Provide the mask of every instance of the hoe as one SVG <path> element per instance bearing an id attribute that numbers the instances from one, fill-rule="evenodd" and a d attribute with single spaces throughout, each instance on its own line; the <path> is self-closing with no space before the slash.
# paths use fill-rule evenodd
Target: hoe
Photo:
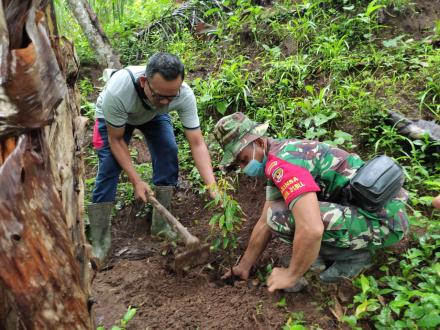
<path id="1" fill-rule="evenodd" d="M 209 257 L 210 245 L 209 243 L 202 244 L 198 238 L 190 233 L 163 205 L 159 203 L 150 187 L 147 187 L 148 200 L 152 205 L 166 220 L 182 238 L 185 245 L 186 250 L 175 255 L 173 267 L 176 272 L 180 272 L 191 267 L 206 263 Z"/>

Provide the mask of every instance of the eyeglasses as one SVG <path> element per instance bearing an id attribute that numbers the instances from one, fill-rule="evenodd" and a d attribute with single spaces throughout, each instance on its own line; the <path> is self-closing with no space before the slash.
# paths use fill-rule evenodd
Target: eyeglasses
<path id="1" fill-rule="evenodd" d="M 180 88 L 177 94 L 173 96 L 167 96 L 156 93 L 152 88 L 147 78 L 146 80 L 151 93 L 152 97 L 158 101 L 166 100 L 170 102 L 174 100 L 180 96 Z"/>

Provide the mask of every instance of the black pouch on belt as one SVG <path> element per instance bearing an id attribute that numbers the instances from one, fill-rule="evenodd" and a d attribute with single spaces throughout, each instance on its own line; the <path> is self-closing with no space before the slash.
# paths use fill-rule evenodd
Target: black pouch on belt
<path id="1" fill-rule="evenodd" d="M 384 155 L 379 155 L 365 163 L 357 172 L 350 182 L 350 202 L 355 205 L 369 212 L 376 212 L 383 208 L 386 203 L 396 196 L 403 185 L 404 181 L 404 174 L 401 166 L 391 158 Z"/>

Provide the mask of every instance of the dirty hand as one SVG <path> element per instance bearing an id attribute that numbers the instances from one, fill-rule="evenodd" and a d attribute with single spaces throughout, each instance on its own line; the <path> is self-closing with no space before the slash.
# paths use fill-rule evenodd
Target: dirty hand
<path id="1" fill-rule="evenodd" d="M 277 267 L 273 269 L 271 274 L 267 280 L 268 291 L 273 292 L 278 289 L 282 289 L 289 288 L 294 286 L 298 280 L 298 278 L 292 276 L 287 268 L 283 268 Z"/>
<path id="2" fill-rule="evenodd" d="M 249 269 L 247 269 L 239 264 L 236 266 L 234 266 L 232 270 L 234 275 L 239 277 L 244 280 L 247 280 L 249 277 Z M 229 271 L 225 273 L 222 277 L 222 280 L 224 280 L 231 277 L 232 276 L 231 271 L 230 269 Z"/>
<path id="3" fill-rule="evenodd" d="M 149 187 L 148 186 L 146 182 L 142 181 L 138 181 L 138 182 L 134 184 L 135 196 L 137 199 L 141 199 L 142 201 L 146 203 L 148 199 L 147 197 L 147 193 L 146 193 Z"/>

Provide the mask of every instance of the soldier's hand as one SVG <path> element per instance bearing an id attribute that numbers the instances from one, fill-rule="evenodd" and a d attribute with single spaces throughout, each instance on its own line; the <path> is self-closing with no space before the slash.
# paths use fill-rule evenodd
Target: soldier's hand
<path id="1" fill-rule="evenodd" d="M 267 280 L 268 291 L 273 292 L 278 289 L 283 289 L 290 288 L 294 286 L 298 280 L 290 275 L 289 270 L 286 268 L 277 267 L 273 269 L 271 274 Z"/>
<path id="2" fill-rule="evenodd" d="M 231 273 L 231 269 L 222 276 L 222 280 L 224 280 L 230 278 L 232 275 L 232 271 L 233 273 L 233 275 L 236 276 L 240 277 L 241 279 L 246 280 L 249 278 L 249 269 L 247 269 L 241 265 L 240 264 L 238 265 L 233 267 L 233 268 Z"/>
<path id="3" fill-rule="evenodd" d="M 146 203 L 148 201 L 147 194 L 148 186 L 146 182 L 142 181 L 138 181 L 138 182 L 134 184 L 135 196 L 137 199 L 141 199 L 142 201 Z"/>

